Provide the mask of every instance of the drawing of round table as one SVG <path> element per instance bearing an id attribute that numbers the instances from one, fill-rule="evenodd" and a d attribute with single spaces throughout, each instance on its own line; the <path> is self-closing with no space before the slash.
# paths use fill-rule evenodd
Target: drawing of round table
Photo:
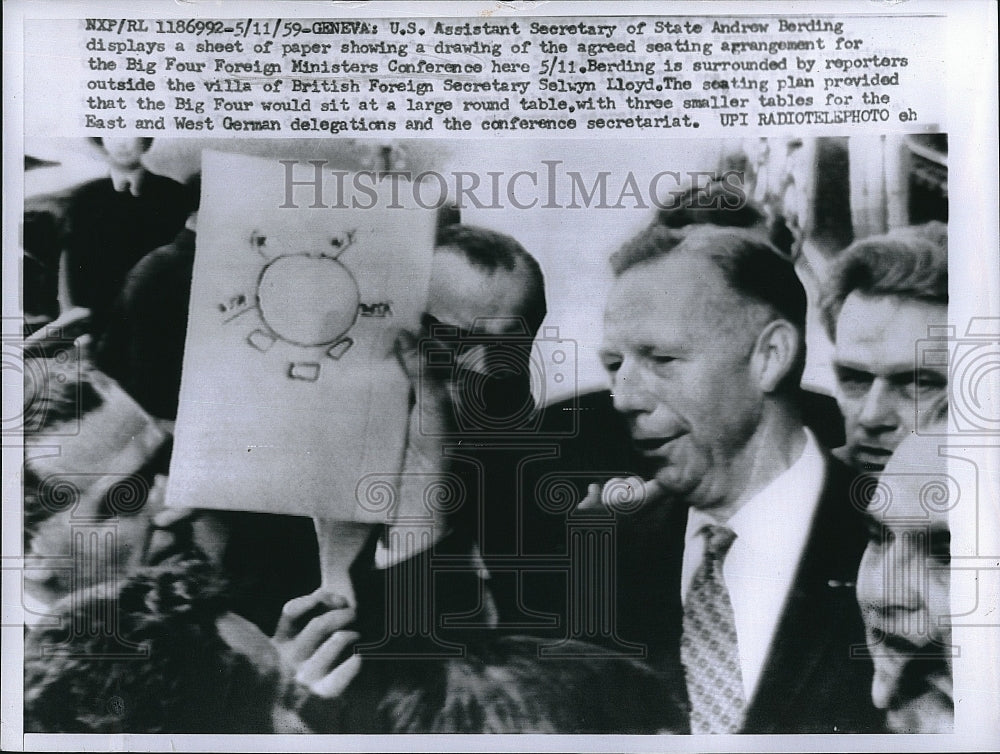
<path id="1" fill-rule="evenodd" d="M 258 305 L 263 320 L 275 335 L 292 344 L 307 347 L 335 344 L 343 338 L 356 321 L 360 299 L 359 289 L 351 272 L 340 262 L 330 257 L 300 254 L 279 257 L 265 266 L 261 273 L 258 285 Z"/>

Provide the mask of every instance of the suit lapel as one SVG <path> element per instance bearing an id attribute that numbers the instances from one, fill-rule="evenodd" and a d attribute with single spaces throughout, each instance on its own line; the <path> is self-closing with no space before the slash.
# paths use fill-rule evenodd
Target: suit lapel
<path id="1" fill-rule="evenodd" d="M 743 732 L 765 733 L 788 728 L 794 723 L 789 718 L 790 709 L 799 706 L 806 691 L 816 685 L 817 675 L 848 659 L 842 655 L 845 643 L 854 632 L 852 619 L 858 611 L 853 587 L 863 543 L 859 536 L 858 515 L 850 500 L 850 474 L 839 465 L 827 458 L 824 485 L 803 554 L 765 663 L 756 693 L 748 708 Z"/>

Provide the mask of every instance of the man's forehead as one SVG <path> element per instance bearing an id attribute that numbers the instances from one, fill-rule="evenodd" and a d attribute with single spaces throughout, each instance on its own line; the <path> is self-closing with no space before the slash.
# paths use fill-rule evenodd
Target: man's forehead
<path id="1" fill-rule="evenodd" d="M 647 307 L 661 300 L 673 300 L 698 294 L 702 298 L 723 290 L 727 287 L 717 266 L 705 256 L 691 253 L 677 252 L 639 263 L 623 271 L 614 281 L 605 311 L 632 306 Z"/>
<path id="2" fill-rule="evenodd" d="M 904 526 L 925 525 L 935 528 L 948 528 L 948 511 L 960 492 L 952 479 L 945 473 L 888 473 L 884 471 L 879 478 L 879 485 L 872 497 L 865 515 L 878 523 L 891 527 L 895 524 Z"/>
<path id="3" fill-rule="evenodd" d="M 854 291 L 846 297 L 837 320 L 836 333 L 836 343 L 838 350 L 858 345 L 877 345 L 904 350 L 912 354 L 917 339 L 928 337 L 930 327 L 947 324 L 947 307 L 941 304 L 893 296 L 869 295 Z"/>
<path id="4" fill-rule="evenodd" d="M 869 506 L 868 515 L 881 523 L 890 523 L 895 518 L 909 521 L 926 520 L 930 525 L 947 527 L 948 513 L 958 502 L 963 492 L 958 482 L 949 472 L 947 458 L 941 454 L 940 438 L 935 436 L 911 435 L 900 444 L 878 478 L 879 487 L 873 497 L 873 503 Z"/>
<path id="5" fill-rule="evenodd" d="M 673 341 L 689 341 L 714 337 L 723 337 L 725 328 L 719 327 L 720 321 L 742 321 L 746 300 L 730 288 L 718 266 L 706 256 L 681 251 L 639 264 L 626 270 L 617 277 L 609 294 L 604 316 L 606 339 Z"/>
<path id="6" fill-rule="evenodd" d="M 501 268 L 491 271 L 473 264 L 458 250 L 443 247 L 435 250 L 426 311 L 440 322 L 470 330 L 475 322 L 481 330 L 488 333 L 516 332 L 518 323 L 531 288 L 527 283 L 525 269 L 518 267 L 510 271 Z"/>

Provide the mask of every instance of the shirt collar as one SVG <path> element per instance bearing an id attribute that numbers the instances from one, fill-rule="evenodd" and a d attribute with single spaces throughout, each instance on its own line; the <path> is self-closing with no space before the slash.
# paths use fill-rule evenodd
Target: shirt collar
<path id="1" fill-rule="evenodd" d="M 811 519 L 814 507 L 801 505 L 799 501 L 818 501 L 825 474 L 825 464 L 823 454 L 817 441 L 810 429 L 804 427 L 805 441 L 801 454 L 788 468 L 752 497 L 723 524 L 737 535 L 737 541 L 761 532 L 766 536 L 773 534 L 775 522 L 787 512 L 797 517 Z M 703 511 L 693 508 L 689 511 L 686 541 L 697 538 L 705 525 L 720 525 L 719 521 Z"/>
<path id="2" fill-rule="evenodd" d="M 124 192 L 128 191 L 132 196 L 139 197 L 145 172 L 145 169 L 141 166 L 129 171 L 125 171 L 112 168 L 110 176 L 116 192 Z"/>

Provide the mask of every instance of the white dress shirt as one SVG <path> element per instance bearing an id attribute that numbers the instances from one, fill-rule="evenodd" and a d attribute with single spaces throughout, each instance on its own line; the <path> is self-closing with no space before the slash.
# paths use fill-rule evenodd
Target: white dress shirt
<path id="1" fill-rule="evenodd" d="M 802 555 L 823 486 L 826 465 L 815 436 L 806 428 L 806 442 L 800 457 L 784 472 L 748 501 L 727 522 L 721 522 L 698 510 L 692 508 L 688 517 L 682 566 L 682 598 L 686 599 L 688 589 L 704 555 L 705 537 L 699 533 L 706 524 L 723 523 L 737 535 L 724 560 L 723 576 L 730 595 L 737 634 L 745 697 L 749 702 L 752 698 Z"/>
<path id="2" fill-rule="evenodd" d="M 140 166 L 131 170 L 125 171 L 115 167 L 110 168 L 110 177 L 114 187 L 117 192 L 125 192 L 127 191 L 137 198 L 140 194 L 143 181 L 146 172 L 144 167 Z"/>

